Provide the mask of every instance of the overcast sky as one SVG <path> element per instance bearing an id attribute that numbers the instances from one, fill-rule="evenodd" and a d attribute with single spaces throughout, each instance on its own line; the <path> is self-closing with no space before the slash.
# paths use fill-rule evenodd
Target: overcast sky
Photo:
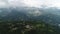
<path id="1" fill-rule="evenodd" d="M 0 7 L 4 7 L 13 6 L 20 6 L 18 7 L 22 6 L 35 7 L 41 7 L 43 4 L 43 6 L 52 7 L 56 7 L 60 8 L 60 0 L 0 0 Z"/>

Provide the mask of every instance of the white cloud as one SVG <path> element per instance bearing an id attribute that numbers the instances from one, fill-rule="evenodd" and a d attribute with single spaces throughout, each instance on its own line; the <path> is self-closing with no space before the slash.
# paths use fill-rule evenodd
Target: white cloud
<path id="1" fill-rule="evenodd" d="M 59 7 L 60 9 L 60 0 L 0 0 L 0 7 L 2 7 L 13 6 L 13 7 L 16 6 L 20 6 L 18 7 L 22 6 L 35 7 L 42 7 L 40 6 L 44 5 L 48 7 Z"/>
<path id="2" fill-rule="evenodd" d="M 23 3 L 30 7 L 40 7 L 40 5 L 44 4 L 40 2 L 42 1 L 34 0 L 24 0 L 24 2 Z"/>
<path id="3" fill-rule="evenodd" d="M 0 7 L 5 7 L 6 5 L 6 3 L 5 2 L 0 0 Z"/>
<path id="4" fill-rule="evenodd" d="M 38 16 L 42 15 L 42 12 L 37 9 L 36 10 L 34 9 L 35 10 L 30 10 L 28 13 L 28 15 L 34 16 Z"/>

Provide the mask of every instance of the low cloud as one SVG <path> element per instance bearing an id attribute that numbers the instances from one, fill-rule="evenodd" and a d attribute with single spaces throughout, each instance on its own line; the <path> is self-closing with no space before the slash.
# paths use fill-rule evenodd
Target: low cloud
<path id="1" fill-rule="evenodd" d="M 35 16 L 39 16 L 43 13 L 38 10 L 34 10 L 36 11 L 31 11 L 27 13 L 30 15 Z"/>
<path id="2" fill-rule="evenodd" d="M 27 8 L 27 13 L 28 13 L 28 15 L 39 16 L 39 15 L 42 15 L 42 12 L 37 9 L 29 9 L 30 7 L 35 7 L 35 8 L 42 8 L 42 7 L 45 8 L 45 7 L 57 7 L 57 8 L 60 8 L 60 2 L 59 2 L 60 0 L 0 0 L 0 8 L 12 8 L 15 9 L 17 6 L 19 9 L 18 10 L 21 10 L 22 7 L 23 7 L 22 11 L 24 9 L 25 10 L 26 8 L 24 9 L 24 7 L 29 7 Z M 9 11 L 10 11 L 10 10 Z M 1 11 L 0 12 L 1 12 Z"/>
<path id="3" fill-rule="evenodd" d="M 15 6 L 19 7 L 23 6 L 21 7 L 25 6 L 28 7 L 26 6 L 31 7 L 38 7 L 38 8 L 42 7 L 42 5 L 49 7 L 56 7 L 60 8 L 60 1 L 59 3 L 60 0 L 0 0 L 0 7 L 17 7 Z"/>

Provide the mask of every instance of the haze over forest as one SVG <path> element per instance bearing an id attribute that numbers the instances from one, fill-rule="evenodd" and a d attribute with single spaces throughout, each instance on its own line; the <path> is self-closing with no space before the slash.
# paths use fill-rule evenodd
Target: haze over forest
<path id="1" fill-rule="evenodd" d="M 60 34 L 60 0 L 0 0 L 0 34 Z"/>

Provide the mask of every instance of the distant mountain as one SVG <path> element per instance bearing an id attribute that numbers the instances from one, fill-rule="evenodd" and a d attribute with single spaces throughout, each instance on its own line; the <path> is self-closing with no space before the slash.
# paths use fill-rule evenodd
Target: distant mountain
<path id="1" fill-rule="evenodd" d="M 37 20 L 38 21 L 40 20 L 40 21 L 43 21 L 47 23 L 54 24 L 54 25 L 60 24 L 60 21 L 59 21 L 60 20 L 60 14 L 59 13 L 60 11 L 59 9 L 55 9 L 55 8 L 48 8 L 48 9 L 43 9 L 43 8 L 35 8 L 33 7 L 33 8 L 26 8 L 26 7 L 25 8 L 15 8 L 15 9 L 11 9 L 11 8 L 8 9 L 8 8 L 5 8 L 5 9 L 0 9 L 2 11 L 0 12 L 0 20 L 4 20 L 4 21 L 10 20 L 12 21 L 15 20 L 15 21 L 18 21 L 18 20 Z M 38 13 L 40 12 L 34 13 L 35 10 L 39 10 L 43 14 L 39 15 Z M 34 16 L 36 13 L 38 16 Z M 32 14 L 29 14 L 30 11 Z M 9 9 L 10 9 L 10 10 Z M 33 13 L 32 12 L 33 12 Z M 34 14 L 33 13 L 34 13 Z"/>

